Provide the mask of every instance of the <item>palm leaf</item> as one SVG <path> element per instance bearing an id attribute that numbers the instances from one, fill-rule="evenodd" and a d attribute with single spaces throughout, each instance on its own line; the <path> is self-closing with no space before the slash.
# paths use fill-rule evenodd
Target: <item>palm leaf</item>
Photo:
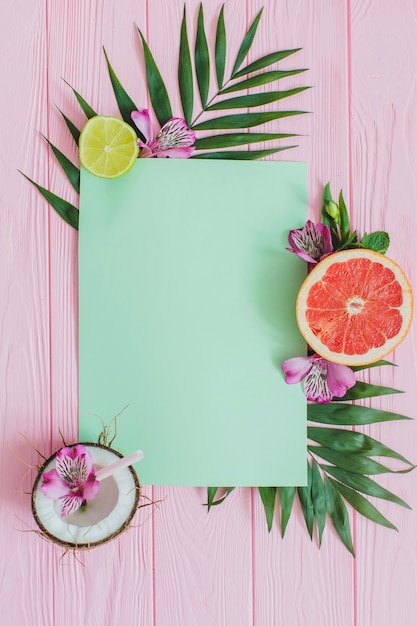
<path id="1" fill-rule="evenodd" d="M 314 515 L 317 522 L 319 546 L 321 545 L 323 532 L 326 524 L 326 508 L 325 491 L 317 462 L 313 459 L 312 463 L 311 484 L 311 497 L 313 505 Z"/>
<path id="2" fill-rule="evenodd" d="M 248 128 L 263 124 L 273 120 L 307 113 L 304 111 L 276 111 L 272 112 L 263 112 L 239 114 L 217 117 L 192 126 L 193 130 L 206 130 L 229 129 L 237 129 Z"/>
<path id="3" fill-rule="evenodd" d="M 272 527 L 274 516 L 274 512 L 276 499 L 277 489 L 276 487 L 260 487 L 258 488 L 264 508 L 268 529 L 269 533 Z"/>
<path id="4" fill-rule="evenodd" d="M 132 121 L 131 113 L 139 108 L 136 105 L 127 93 L 110 64 L 106 51 L 103 46 L 103 49 L 113 90 L 119 110 L 124 121 L 135 129 L 135 131 L 139 134 L 138 130 Z M 145 140 L 145 139 L 142 135 L 140 139 Z"/>
<path id="5" fill-rule="evenodd" d="M 354 549 L 351 536 L 349 516 L 345 505 L 340 495 L 336 490 L 330 481 L 325 475 L 324 480 L 326 503 L 326 507 L 335 529 L 340 538 L 351 554 L 354 556 Z"/>
<path id="6" fill-rule="evenodd" d="M 404 457 L 380 442 L 362 433 L 355 431 L 325 428 L 319 427 L 308 427 L 307 432 L 307 437 L 327 448 L 344 453 L 350 453 L 368 456 L 382 456 L 399 460 L 408 465 L 413 466 L 413 464 Z"/>
<path id="7" fill-rule="evenodd" d="M 144 53 L 148 88 L 151 101 L 154 111 L 160 125 L 163 126 L 169 119 L 173 117 L 171 106 L 167 90 L 164 82 L 150 50 L 140 30 L 138 30 L 142 42 Z"/>
<path id="8" fill-rule="evenodd" d="M 297 48 L 291 50 L 279 51 L 269 54 L 258 59 L 234 74 L 232 78 L 237 78 L 262 69 L 271 65 L 301 50 L 301 48 Z"/>
<path id="9" fill-rule="evenodd" d="M 215 57 L 216 75 L 219 91 L 223 85 L 225 66 L 226 56 L 226 35 L 224 19 L 224 4 L 220 11 L 217 24 L 215 46 Z"/>
<path id="10" fill-rule="evenodd" d="M 60 216 L 68 224 L 78 231 L 79 212 L 77 208 L 67 201 L 59 197 L 35 182 L 22 172 L 20 172 L 29 182 L 33 184 L 52 207 Z"/>
<path id="11" fill-rule="evenodd" d="M 79 194 L 80 190 L 80 171 L 64 154 L 43 135 L 43 137 L 51 148 L 56 158 L 68 179 L 71 184 L 77 193 Z"/>
<path id="12" fill-rule="evenodd" d="M 288 138 L 298 135 L 283 133 L 234 133 L 232 134 L 220 134 L 204 137 L 196 140 L 195 145 L 197 150 L 239 146 L 254 143 L 269 141 L 276 139 Z"/>
<path id="13" fill-rule="evenodd" d="M 265 105 L 291 96 L 310 88 L 311 87 L 300 87 L 285 91 L 278 91 L 252 94 L 223 100 L 212 105 L 206 108 L 206 111 L 231 109 L 240 108 L 248 108 Z"/>
<path id="14" fill-rule="evenodd" d="M 411 418 L 395 413 L 375 409 L 357 405 L 332 403 L 326 404 L 311 404 L 307 405 L 307 414 L 308 420 L 315 422 L 332 425 L 348 425 L 352 426 L 361 425 L 390 421 L 405 420 L 410 420 Z"/>
<path id="15" fill-rule="evenodd" d="M 359 371 L 371 368 L 387 365 L 398 367 L 394 363 L 384 360 L 380 360 L 369 364 L 357 366 L 350 366 L 353 371 Z"/>
<path id="16" fill-rule="evenodd" d="M 348 487 L 330 478 L 328 479 L 332 484 L 333 486 L 348 503 L 357 511 L 362 515 L 375 523 L 379 524 L 394 530 L 398 529 L 386 518 L 364 497 Z"/>
<path id="17" fill-rule="evenodd" d="M 239 160 L 254 160 L 262 158 L 284 150 L 292 148 L 297 146 L 288 146 L 273 149 L 269 149 L 248 151 L 228 151 L 210 152 L 194 155 L 190 158 L 197 159 L 216 159 Z"/>
<path id="18" fill-rule="evenodd" d="M 205 108 L 207 101 L 209 89 L 210 71 L 210 64 L 208 47 L 205 33 L 203 8 L 202 4 L 200 4 L 198 16 L 197 29 L 195 48 L 195 65 L 197 80 L 202 107 Z"/>
<path id="19" fill-rule="evenodd" d="M 233 92 L 252 88 L 271 83 L 271 82 L 307 71 L 306 69 L 298 69 L 296 70 L 277 70 L 263 73 L 241 81 L 223 89 L 219 92 L 221 96 Z"/>
<path id="20" fill-rule="evenodd" d="M 314 524 L 314 509 L 311 495 L 312 475 L 311 467 L 308 462 L 308 486 L 298 487 L 297 490 L 302 510 L 302 511 L 310 538 L 312 539 Z"/>
<path id="21" fill-rule="evenodd" d="M 193 109 L 193 81 L 191 61 L 186 22 L 186 8 L 184 4 L 184 12 L 181 26 L 178 76 L 179 88 L 184 118 L 188 126 L 191 124 Z"/>
<path id="22" fill-rule="evenodd" d="M 74 94 L 82 110 L 88 119 L 89 119 L 97 115 L 97 114 L 94 110 L 85 100 L 68 82 L 64 80 L 65 83 L 70 87 Z"/>
<path id="23" fill-rule="evenodd" d="M 70 119 L 57 107 L 63 118 L 75 142 L 78 147 L 80 133 L 81 135 L 80 131 Z"/>
<path id="24" fill-rule="evenodd" d="M 234 78 L 242 63 L 249 51 L 254 39 L 258 26 L 262 13 L 263 9 L 261 9 L 255 18 L 244 38 L 238 52 L 231 76 Z"/>
<path id="25" fill-rule="evenodd" d="M 366 398 L 392 394 L 405 393 L 402 391 L 387 387 L 369 384 L 364 382 L 358 381 L 352 388 L 347 390 L 346 394 L 342 397 L 333 399 L 334 402 L 343 402 L 349 400 L 356 400 Z"/>
<path id="26" fill-rule="evenodd" d="M 291 514 L 296 490 L 295 487 L 277 487 L 280 499 L 281 511 L 281 533 L 282 537 L 284 537 L 287 525 Z"/>
<path id="27" fill-rule="evenodd" d="M 405 470 L 393 470 L 366 456 L 354 453 L 341 452 L 328 448 L 320 446 L 314 446 L 308 445 L 309 452 L 333 464 L 337 467 L 360 474 L 371 475 L 386 473 L 407 473 L 413 469 L 413 466 Z"/>
<path id="28" fill-rule="evenodd" d="M 228 487 L 226 493 L 222 497 L 217 500 L 214 500 L 214 499 L 219 488 L 220 487 L 208 487 L 207 490 L 208 501 L 207 505 L 209 511 L 212 506 L 215 506 L 221 504 L 227 497 L 235 488 L 236 487 Z"/>
<path id="29" fill-rule="evenodd" d="M 390 501 L 409 509 L 411 508 L 406 502 L 368 477 L 366 476 L 347 471 L 340 468 L 328 465 L 321 465 L 321 467 L 326 474 L 330 474 L 339 481 L 356 490 L 371 496 Z"/>

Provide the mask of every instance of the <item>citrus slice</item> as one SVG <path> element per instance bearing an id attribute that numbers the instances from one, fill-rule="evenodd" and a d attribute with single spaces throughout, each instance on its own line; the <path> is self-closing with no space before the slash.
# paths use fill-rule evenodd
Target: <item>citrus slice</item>
<path id="1" fill-rule="evenodd" d="M 403 339 L 409 330 L 413 308 L 413 299 L 410 285 L 402 269 L 393 261 L 381 254 L 365 249 L 355 249 L 334 253 L 317 264 L 304 281 L 297 298 L 296 309 L 297 323 L 302 334 L 311 348 L 321 356 L 333 362 L 348 365 L 364 365 L 378 361 L 394 349 Z"/>
<path id="2" fill-rule="evenodd" d="M 119 118 L 108 116 L 96 116 L 89 119 L 81 132 L 79 142 L 79 154 L 80 162 L 86 170 L 99 177 L 110 179 L 117 178 L 128 172 L 133 166 L 138 155 L 137 136 L 133 128 Z"/>

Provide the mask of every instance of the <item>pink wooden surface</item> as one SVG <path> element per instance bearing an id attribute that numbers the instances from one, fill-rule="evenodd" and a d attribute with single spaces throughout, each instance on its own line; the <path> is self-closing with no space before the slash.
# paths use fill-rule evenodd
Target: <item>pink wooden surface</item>
<path id="1" fill-rule="evenodd" d="M 47 455 L 60 445 L 59 427 L 69 441 L 77 436 L 77 234 L 62 222 L 16 170 L 20 169 L 73 202 L 75 198 L 37 131 L 41 131 L 75 160 L 76 152 L 54 103 L 80 126 L 84 119 L 61 77 L 67 79 L 101 114 L 117 114 L 102 51 L 104 45 L 122 82 L 137 103 L 146 104 L 142 52 L 133 23 L 140 25 L 164 74 L 175 110 L 180 112 L 176 90 L 176 59 L 183 0 L 61 0 L 4 3 L 0 25 L 2 112 L 0 120 L 1 170 L 0 372 L 4 391 L 0 398 L 1 416 L 0 585 L 1 625 L 30 626 L 84 624 L 91 626 L 392 626 L 417 624 L 417 513 L 387 504 L 380 507 L 401 531 L 397 534 L 352 515 L 357 555 L 354 561 L 328 526 L 321 551 L 309 539 L 298 507 L 282 542 L 277 519 L 271 534 L 267 534 L 258 493 L 241 489 L 207 515 L 203 506 L 205 495 L 202 489 L 147 488 L 149 496 L 163 500 L 150 518 L 148 508 L 137 514 L 135 527 L 117 541 L 74 559 L 34 535 L 28 494 L 34 474 L 25 475 L 25 464 L 35 464 L 39 458 L 19 434 L 23 432 Z M 293 128 L 304 134 L 297 149 L 280 157 L 309 162 L 310 216 L 318 218 L 322 185 L 330 180 L 335 193 L 342 187 L 358 231 L 386 228 L 392 235 L 391 256 L 405 268 L 417 293 L 414 257 L 416 246 L 417 95 L 416 6 L 414 0 L 402 0 L 400 8 L 388 0 L 225 0 L 230 63 L 245 29 L 262 5 L 266 6 L 251 57 L 275 50 L 301 46 L 296 65 L 310 67 L 309 76 L 293 77 L 291 87 L 307 81 L 315 88 L 297 97 L 297 105 L 313 114 L 281 123 L 279 129 Z M 415 328 L 394 355 L 398 369 L 374 374 L 372 380 L 407 390 L 406 395 L 385 398 L 375 405 L 414 416 L 417 403 L 415 332 Z M 371 427 L 370 432 L 417 462 L 417 426 L 411 422 Z M 417 477 L 417 473 L 384 478 L 384 484 L 417 508 Z M 205 1 L 206 27 L 212 42 L 221 0 Z M 193 31 L 199 1 L 187 0 L 189 23 Z"/>

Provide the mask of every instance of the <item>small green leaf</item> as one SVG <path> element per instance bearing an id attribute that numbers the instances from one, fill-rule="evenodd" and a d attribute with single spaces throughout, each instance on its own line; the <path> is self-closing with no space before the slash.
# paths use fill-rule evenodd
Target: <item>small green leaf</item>
<path id="1" fill-rule="evenodd" d="M 289 146 L 273 149 L 245 151 L 230 151 L 208 152 L 191 156 L 192 159 L 215 159 L 238 160 L 254 160 L 262 158 L 287 149 L 293 148 L 298 146 Z"/>
<path id="2" fill-rule="evenodd" d="M 217 82 L 219 90 L 222 88 L 223 84 L 225 67 L 226 57 L 226 35 L 224 19 L 224 5 L 223 5 L 220 12 L 217 24 L 215 46 L 215 61 Z"/>
<path id="3" fill-rule="evenodd" d="M 74 140 L 77 146 L 78 146 L 80 134 L 80 131 L 66 115 L 58 108 L 58 109 L 62 116 Z"/>
<path id="4" fill-rule="evenodd" d="M 70 87 L 74 94 L 82 110 L 88 119 L 89 119 L 97 115 L 97 113 L 92 108 L 85 100 L 68 82 L 64 80 L 65 83 Z"/>
<path id="5" fill-rule="evenodd" d="M 234 78 L 242 63 L 249 51 L 254 39 L 262 13 L 263 9 L 262 8 L 256 16 L 244 38 L 241 45 L 239 50 L 237 56 L 232 72 L 231 77 Z"/>
<path id="6" fill-rule="evenodd" d="M 152 105 L 160 126 L 163 126 L 169 119 L 173 117 L 171 106 L 167 90 L 164 82 L 150 50 L 140 30 L 138 29 L 139 34 L 141 38 L 144 52 L 147 80 L 149 93 Z"/>
<path id="7" fill-rule="evenodd" d="M 56 158 L 63 170 L 69 181 L 77 193 L 79 194 L 80 190 L 80 170 L 55 146 L 43 135 L 42 136 L 47 142 L 51 148 Z"/>
<path id="8" fill-rule="evenodd" d="M 206 111 L 231 109 L 240 108 L 248 108 L 265 105 L 291 96 L 310 88 L 308 87 L 300 87 L 285 91 L 278 91 L 252 94 L 241 96 L 220 101 L 206 108 Z"/>
<path id="9" fill-rule="evenodd" d="M 360 491 L 368 495 L 393 502 L 406 508 L 411 509 L 411 507 L 403 500 L 377 483 L 373 480 L 366 476 L 344 470 L 340 468 L 328 465 L 321 465 L 323 471 L 334 476 L 337 480 L 358 491 Z"/>
<path id="10" fill-rule="evenodd" d="M 231 134 L 218 134 L 197 139 L 195 143 L 196 150 L 212 149 L 228 147 L 234 147 L 254 143 L 255 143 L 297 136 L 293 134 L 273 133 L 235 133 Z"/>
<path id="11" fill-rule="evenodd" d="M 314 524 L 314 511 L 312 499 L 311 494 L 312 472 L 310 464 L 308 463 L 308 487 L 297 487 L 297 490 L 303 514 L 306 524 L 309 535 L 312 540 Z"/>
<path id="12" fill-rule="evenodd" d="M 207 489 L 208 503 L 207 501 L 208 511 L 209 511 L 212 506 L 215 506 L 221 504 L 227 497 L 235 488 L 236 487 L 229 487 L 223 497 L 219 498 L 218 500 L 214 500 L 214 499 L 219 488 L 220 487 L 208 487 Z"/>
<path id="13" fill-rule="evenodd" d="M 106 51 L 103 46 L 103 49 L 107 65 L 110 78 L 117 104 L 122 117 L 125 122 L 134 128 L 137 133 L 140 134 L 138 130 L 132 121 L 131 114 L 134 111 L 138 110 L 138 108 L 125 90 L 113 69 L 109 61 Z M 146 139 L 142 136 L 140 136 L 142 140 Z"/>
<path id="14" fill-rule="evenodd" d="M 307 437 L 327 448 L 344 453 L 346 452 L 368 456 L 382 456 L 399 460 L 411 466 L 414 465 L 404 457 L 380 442 L 362 433 L 355 431 L 309 426 L 307 429 Z"/>
<path id="15" fill-rule="evenodd" d="M 390 238 L 387 232 L 381 231 L 377 231 L 368 235 L 365 233 L 360 242 L 363 248 L 372 250 L 381 254 L 385 254 L 387 252 L 390 242 Z"/>
<path id="16" fill-rule="evenodd" d="M 184 4 L 184 13 L 181 28 L 178 73 L 179 88 L 182 106 L 185 120 L 188 126 L 191 124 L 193 109 L 193 81 L 191 61 L 186 22 L 186 8 Z"/>
<path id="17" fill-rule="evenodd" d="M 326 504 L 324 487 L 317 462 L 313 458 L 312 465 L 312 475 L 311 495 L 313 504 L 314 514 L 317 522 L 319 545 L 320 546 L 322 541 L 322 537 L 326 522 Z"/>
<path id="18" fill-rule="evenodd" d="M 284 537 L 286 529 L 289 519 L 291 515 L 296 488 L 294 487 L 277 487 L 280 499 L 281 511 L 281 533 L 282 537 Z"/>
<path id="19" fill-rule="evenodd" d="M 351 554 L 354 556 L 354 549 L 351 536 L 349 516 L 345 505 L 340 495 L 336 490 L 330 481 L 325 475 L 324 480 L 326 503 L 326 507 L 335 529 L 340 538 Z"/>
<path id="20" fill-rule="evenodd" d="M 77 208 L 67 201 L 59 197 L 32 180 L 22 172 L 20 172 L 27 180 L 33 184 L 52 207 L 62 218 L 65 222 L 78 231 L 79 212 Z"/>
<path id="21" fill-rule="evenodd" d="M 307 404 L 307 416 L 310 421 L 326 424 L 339 425 L 348 425 L 352 426 L 359 425 L 365 425 L 382 422 L 402 420 L 410 420 L 411 418 L 395 413 L 375 409 L 358 405 L 342 404 L 332 403 L 325 404 Z"/>
<path id="22" fill-rule="evenodd" d="M 408 473 L 413 467 L 406 470 L 396 471 L 389 468 L 381 464 L 366 456 L 360 454 L 343 452 L 320 446 L 308 446 L 308 450 L 312 453 L 335 465 L 337 467 L 360 474 L 371 475 L 386 473 Z"/>
<path id="23" fill-rule="evenodd" d="M 380 396 L 401 393 L 405 393 L 402 391 L 387 387 L 374 385 L 359 381 L 357 381 L 355 385 L 350 389 L 348 389 L 346 393 L 343 397 L 339 398 L 333 398 L 333 402 L 341 402 L 355 400 L 372 397 L 376 397 Z"/>
<path id="24" fill-rule="evenodd" d="M 348 503 L 357 511 L 362 515 L 375 523 L 379 524 L 394 530 L 399 530 L 386 518 L 364 497 L 348 487 L 330 478 L 328 479 L 332 484 L 333 486 Z"/>
<path id="25" fill-rule="evenodd" d="M 385 360 L 380 360 L 369 364 L 358 366 L 350 366 L 353 371 L 359 371 L 367 369 L 381 366 L 388 365 L 396 367 L 396 364 L 393 363 Z"/>
<path id="26" fill-rule="evenodd" d="M 341 240 L 342 246 L 349 239 L 350 231 L 350 223 L 349 216 L 344 200 L 342 191 L 340 191 L 339 200 L 340 224 L 340 230 Z"/>
<path id="27" fill-rule="evenodd" d="M 264 508 L 268 529 L 270 533 L 273 524 L 275 504 L 277 491 L 277 487 L 260 487 L 258 488 Z"/>
<path id="28" fill-rule="evenodd" d="M 291 50 L 279 51 L 269 54 L 258 59 L 234 74 L 233 78 L 237 78 L 259 70 L 283 59 L 301 50 L 301 48 L 297 48 Z"/>
<path id="29" fill-rule="evenodd" d="M 265 112 L 238 114 L 218 117 L 213 119 L 207 120 L 191 127 L 195 130 L 206 130 L 229 129 L 237 129 L 248 128 L 263 124 L 273 120 L 306 113 L 305 111 L 276 111 L 272 112 Z"/>
<path id="30" fill-rule="evenodd" d="M 195 48 L 195 65 L 197 80 L 202 107 L 205 108 L 207 101 L 209 89 L 210 71 L 210 64 L 208 46 L 204 26 L 203 4 L 201 3 L 199 8 Z"/>
<path id="31" fill-rule="evenodd" d="M 262 73 L 234 84 L 220 91 L 220 95 L 224 95 L 230 93 L 241 90 L 248 89 L 270 83 L 274 81 L 304 72 L 307 69 L 299 69 L 295 70 L 284 71 L 278 70 Z"/>

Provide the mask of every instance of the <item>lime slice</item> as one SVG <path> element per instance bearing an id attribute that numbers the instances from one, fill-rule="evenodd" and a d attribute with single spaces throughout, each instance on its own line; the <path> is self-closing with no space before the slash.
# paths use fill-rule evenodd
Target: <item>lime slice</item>
<path id="1" fill-rule="evenodd" d="M 89 119 L 81 132 L 79 142 L 79 156 L 82 166 L 91 173 L 99 177 L 110 179 L 117 178 L 128 172 L 132 167 L 138 155 L 137 136 L 133 128 L 119 118 L 108 116 L 96 116 Z"/>

